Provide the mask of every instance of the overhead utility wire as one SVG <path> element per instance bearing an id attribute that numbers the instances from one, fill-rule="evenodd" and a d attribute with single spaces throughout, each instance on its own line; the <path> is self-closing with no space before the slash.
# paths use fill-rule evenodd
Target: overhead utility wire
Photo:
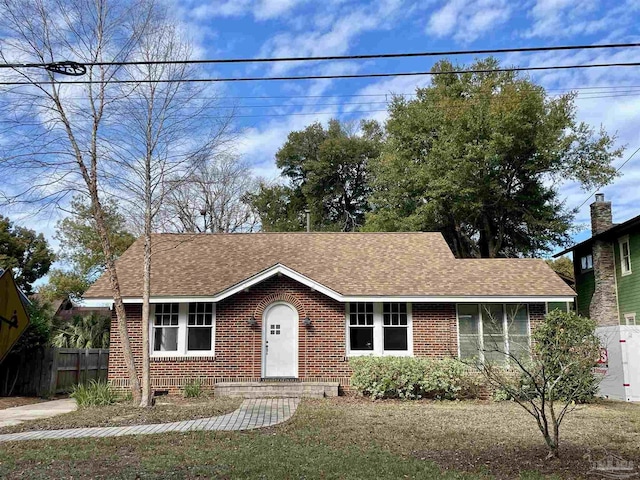
<path id="1" fill-rule="evenodd" d="M 635 67 L 640 66 L 640 62 L 618 62 L 616 63 L 606 63 L 575 65 L 560 65 L 498 68 L 492 69 L 471 69 L 440 71 L 408 72 L 379 73 L 357 74 L 325 75 L 290 76 L 268 77 L 238 77 L 171 79 L 155 79 L 108 80 L 104 82 L 84 81 L 77 80 L 57 82 L 53 81 L 30 81 L 0 82 L 0 85 L 10 86 L 19 85 L 63 85 L 94 84 L 98 83 L 109 84 L 152 83 L 163 83 L 234 82 L 265 81 L 286 81 L 309 80 L 342 79 L 418 76 L 449 75 L 456 75 L 464 73 L 489 73 L 531 71 L 546 71 L 551 70 L 626 67 Z"/>
<path id="2" fill-rule="evenodd" d="M 185 64 L 219 64 L 242 63 L 261 63 L 315 61 L 356 60 L 396 58 L 403 58 L 458 55 L 479 55 L 509 53 L 517 53 L 578 50 L 597 49 L 628 48 L 640 47 L 640 43 L 614 43 L 610 44 L 569 45 L 513 48 L 465 50 L 439 51 L 378 54 L 342 55 L 295 57 L 272 57 L 213 59 L 196 59 L 174 60 L 145 61 L 141 60 L 117 62 L 89 62 L 85 63 L 65 62 L 57 62 L 57 64 L 72 64 L 85 66 L 138 65 L 162 65 Z M 0 64 L 0 68 L 45 68 L 50 67 L 52 63 L 13 63 L 9 64 Z"/>
<path id="3" fill-rule="evenodd" d="M 240 96 L 224 96 L 225 99 L 254 99 L 258 100 L 277 99 L 314 98 L 328 98 L 359 97 L 374 97 L 415 96 L 418 94 L 414 92 L 397 93 L 399 92 L 389 92 L 391 93 L 361 94 L 332 94 L 310 95 L 262 95 Z M 605 90 L 609 89 L 613 91 L 605 92 L 585 92 L 585 94 L 605 94 L 626 93 L 640 91 L 640 85 L 621 85 L 619 86 L 596 86 L 576 87 L 554 88 L 546 88 L 546 92 L 552 92 L 569 93 L 582 90 L 597 90 L 601 89 Z M 215 100 L 221 98 L 220 96 L 198 96 L 194 98 L 205 100 Z M 87 97 L 81 96 L 65 96 L 66 99 L 84 99 Z M 417 88 L 427 88 L 424 86 L 417 86 Z M 109 100 L 114 97 L 106 96 Z M 619 88 L 619 91 L 614 90 Z"/>
<path id="4" fill-rule="evenodd" d="M 261 104 L 237 104 L 221 105 L 217 104 L 209 105 L 193 105 L 183 106 L 180 108 L 186 108 L 200 110 L 232 109 L 273 108 L 314 107 L 318 107 L 335 106 L 340 107 L 354 105 L 389 105 L 390 101 L 383 101 L 352 102 L 336 103 L 285 103 L 273 104 L 269 103 Z M 604 92 L 595 92 L 578 95 L 577 100 L 582 100 L 608 98 L 614 98 L 634 96 L 640 96 L 640 91 L 635 92 L 622 92 L 618 93 Z"/>

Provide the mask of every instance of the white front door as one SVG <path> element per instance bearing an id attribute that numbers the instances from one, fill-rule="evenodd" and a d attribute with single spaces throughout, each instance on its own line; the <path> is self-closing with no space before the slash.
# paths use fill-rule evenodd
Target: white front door
<path id="1" fill-rule="evenodd" d="M 285 303 L 276 303 L 266 309 L 263 318 L 264 331 L 263 336 L 263 377 L 290 377 L 294 378 L 298 376 L 298 315 L 296 310 L 291 306 Z"/>

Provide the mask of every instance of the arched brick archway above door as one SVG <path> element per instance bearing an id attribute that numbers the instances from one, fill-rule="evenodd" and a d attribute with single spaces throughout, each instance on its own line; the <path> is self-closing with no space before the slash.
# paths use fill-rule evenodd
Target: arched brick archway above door
<path id="1" fill-rule="evenodd" d="M 297 310 L 299 319 L 303 319 L 307 317 L 305 309 L 303 305 L 297 297 L 289 293 L 275 293 L 270 295 L 269 295 L 260 301 L 254 312 L 253 316 L 257 319 L 261 318 L 266 308 L 271 304 L 277 301 L 281 301 L 286 302 L 294 306 Z"/>

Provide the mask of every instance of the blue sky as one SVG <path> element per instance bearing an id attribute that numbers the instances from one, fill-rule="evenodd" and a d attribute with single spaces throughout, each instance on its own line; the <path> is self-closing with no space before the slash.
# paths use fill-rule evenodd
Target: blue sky
<path id="1" fill-rule="evenodd" d="M 200 58 L 235 57 L 332 55 L 443 50 L 625 42 L 640 42 L 640 28 L 635 20 L 640 14 L 639 1 L 541 0 L 522 1 L 491 0 L 412 1 L 386 0 L 363 2 L 340 0 L 250 0 L 188 1 L 167 0 L 184 28 L 195 43 L 195 55 Z M 334 117 L 344 120 L 367 118 L 385 119 L 385 95 L 414 92 L 415 87 L 428 84 L 429 77 L 401 77 L 389 79 L 327 80 L 319 81 L 235 83 L 214 86 L 221 105 L 237 106 L 237 123 L 242 132 L 237 147 L 240 154 L 252 164 L 256 173 L 268 178 L 275 178 L 274 154 L 292 130 L 300 129 L 315 121 L 325 122 Z M 554 93 L 564 92 L 576 87 L 605 87 L 609 89 L 581 90 L 577 100 L 578 118 L 617 134 L 619 144 L 627 146 L 623 160 L 640 145 L 640 67 L 540 73 L 531 77 Z M 255 76 L 285 74 L 290 75 L 429 70 L 436 58 L 395 60 L 215 66 L 207 67 L 204 74 L 208 76 Z M 640 61 L 640 49 L 502 55 L 500 60 L 509 65 L 541 65 L 620 61 Z M 619 222 L 640 214 L 640 154 L 625 166 L 616 182 L 602 190 L 614 205 L 614 221 Z M 577 185 L 568 182 L 560 187 L 569 208 L 581 204 L 589 195 Z M 56 222 L 51 218 L 31 226 L 43 229 L 50 238 Z M 589 200 L 576 218 L 579 224 L 587 225 Z M 473 56 L 460 56 L 452 59 L 461 63 L 472 62 Z M 586 238 L 588 230 L 576 235 L 576 240 Z M 283 97 L 279 98 L 247 98 L 243 97 Z"/>

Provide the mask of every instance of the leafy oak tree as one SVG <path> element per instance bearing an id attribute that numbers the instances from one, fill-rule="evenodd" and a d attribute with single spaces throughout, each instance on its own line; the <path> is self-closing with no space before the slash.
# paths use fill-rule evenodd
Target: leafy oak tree
<path id="1" fill-rule="evenodd" d="M 0 268 L 12 270 L 17 284 L 26 294 L 32 293 L 32 283 L 47 274 L 55 258 L 54 252 L 50 248 L 42 233 L 38 234 L 32 229 L 16 225 L 6 217 L 0 216 Z"/>
<path id="2" fill-rule="evenodd" d="M 383 133 L 379 123 L 370 121 L 362 122 L 358 132 L 351 126 L 332 119 L 326 129 L 321 123 L 315 123 L 300 131 L 291 132 L 286 142 L 276 154 L 276 164 L 288 181 L 287 185 L 262 185 L 257 193 L 248 197 L 260 217 L 263 231 L 301 230 L 304 225 L 304 209 L 309 207 L 314 230 L 353 231 L 363 226 L 365 214 L 368 210 L 370 189 L 368 178 L 368 163 L 379 154 L 382 143 Z"/>
<path id="3" fill-rule="evenodd" d="M 611 161 L 621 156 L 623 150 L 614 148 L 614 137 L 577 121 L 573 94 L 550 97 L 542 87 L 516 72 L 461 73 L 461 70 L 490 70 L 499 67 L 498 61 L 490 58 L 467 66 L 457 66 L 443 60 L 433 67 L 434 77 L 431 86 L 417 89 L 415 99 L 395 98 L 391 104 L 386 129 L 387 138 L 381 157 L 371 163 L 372 187 L 372 212 L 368 215 L 366 230 L 400 231 L 440 230 L 457 257 L 534 256 L 568 241 L 574 212 L 568 210 L 558 196 L 558 180 L 576 180 L 585 188 L 606 184 L 616 175 Z"/>

